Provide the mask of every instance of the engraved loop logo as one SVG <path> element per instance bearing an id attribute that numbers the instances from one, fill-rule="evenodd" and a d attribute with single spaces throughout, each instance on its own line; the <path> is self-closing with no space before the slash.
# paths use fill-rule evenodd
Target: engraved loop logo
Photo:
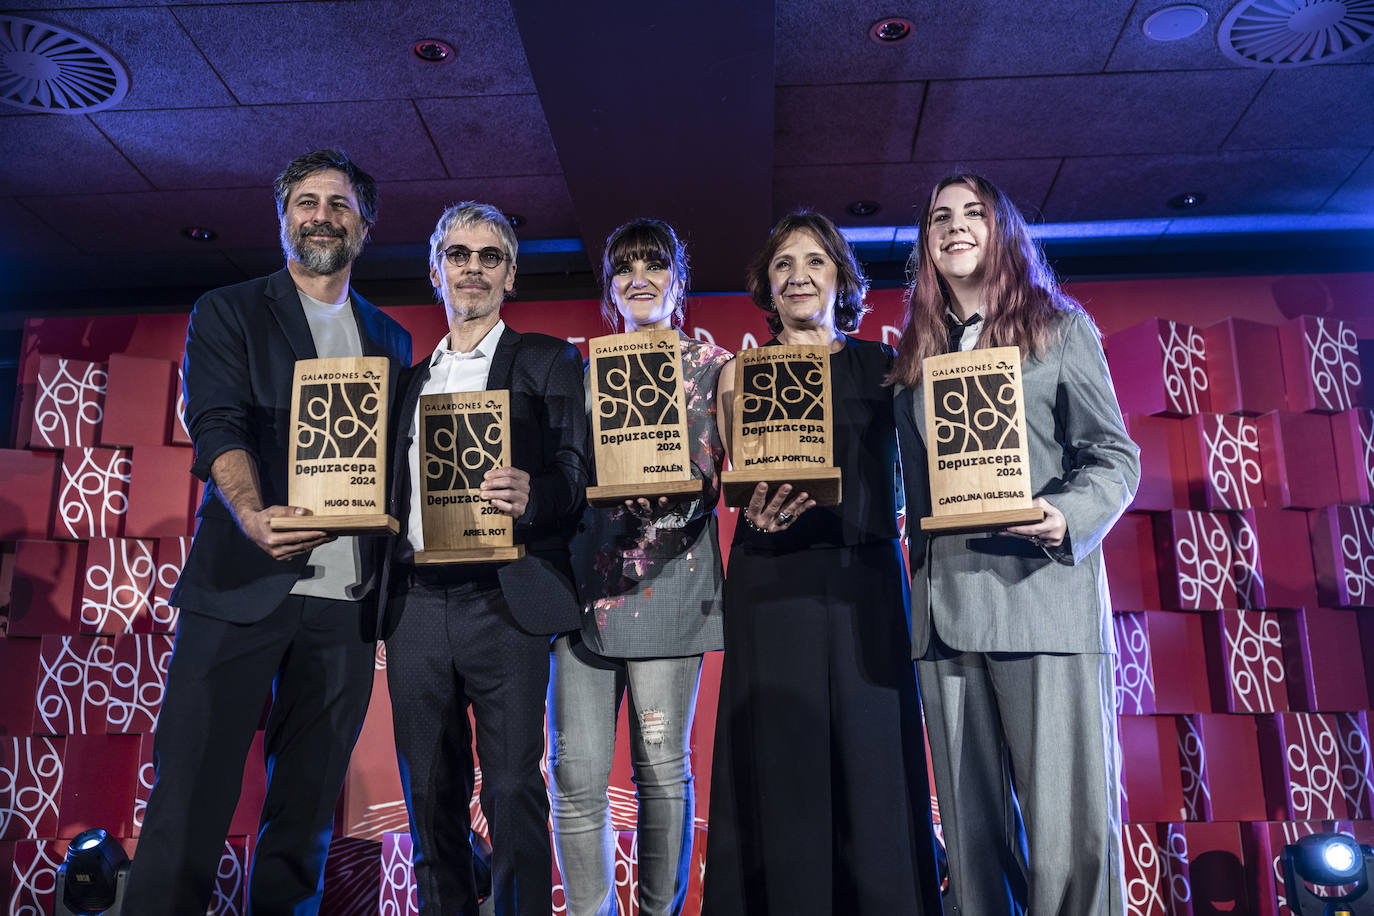
<path id="1" fill-rule="evenodd" d="M 679 366 L 679 354 L 650 351 L 598 357 L 595 361 L 599 398 L 597 405 L 603 431 L 678 423 L 680 419 L 675 397 Z"/>
<path id="2" fill-rule="evenodd" d="M 823 423 L 825 418 L 822 365 L 812 360 L 778 360 L 746 366 L 742 382 L 741 405 L 743 423 L 747 425 L 786 420 L 809 420 Z"/>
<path id="3" fill-rule="evenodd" d="M 427 490 L 431 492 L 478 489 L 486 471 L 498 467 L 501 455 L 501 413 L 494 411 L 475 411 L 424 416 L 424 474 Z"/>
<path id="4" fill-rule="evenodd" d="M 934 436 L 939 456 L 994 450 L 1015 449 L 1021 446 L 1016 424 L 1017 414 L 1015 379 L 1011 372 L 995 372 L 940 379 L 933 381 L 935 427 Z"/>
<path id="5" fill-rule="evenodd" d="M 297 418 L 296 435 L 297 461 L 348 458 L 377 458 L 379 417 L 381 406 L 380 384 L 376 382 L 343 382 L 327 384 L 307 384 L 300 387 L 300 414 Z"/>

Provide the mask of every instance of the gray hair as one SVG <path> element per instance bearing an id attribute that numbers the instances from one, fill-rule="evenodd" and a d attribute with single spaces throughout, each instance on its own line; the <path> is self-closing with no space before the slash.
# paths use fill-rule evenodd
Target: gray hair
<path id="1" fill-rule="evenodd" d="M 439 219 L 429 243 L 430 251 L 429 258 L 431 267 L 438 270 L 442 256 L 441 247 L 450 230 L 455 228 L 468 229 L 480 224 L 487 224 L 495 231 L 512 263 L 516 260 L 518 245 L 513 228 L 508 218 L 496 206 L 472 201 L 464 201 L 447 207 Z"/>

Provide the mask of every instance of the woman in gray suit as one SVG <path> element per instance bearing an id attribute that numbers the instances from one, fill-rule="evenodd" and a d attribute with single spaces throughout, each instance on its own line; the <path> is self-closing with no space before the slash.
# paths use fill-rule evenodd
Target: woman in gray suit
<path id="1" fill-rule="evenodd" d="M 909 311 L 893 374 L 899 386 L 897 420 L 902 443 L 910 538 L 913 639 L 950 870 L 952 912 L 985 916 L 1029 912 L 1039 916 L 1123 913 L 1124 907 L 1113 683 L 1114 645 L 1101 541 L 1132 499 L 1139 479 L 1138 447 L 1127 437 L 1096 328 L 1081 306 L 1060 289 L 1018 211 L 1002 192 L 981 176 L 962 174 L 942 179 L 931 192 L 919 225 L 922 238 L 913 253 Z M 916 520 L 931 513 L 921 372 L 923 359 L 946 351 L 1013 345 L 1021 350 L 1031 489 L 1045 520 L 983 535 L 924 536 Z"/>
<path id="2" fill-rule="evenodd" d="M 587 509 L 571 550 L 583 610 L 581 631 L 556 639 L 549 702 L 549 770 L 554 832 L 569 916 L 615 916 L 615 839 L 607 799 L 619 705 L 628 691 L 631 758 L 639 805 L 637 838 L 639 912 L 648 916 L 680 913 L 685 900 L 692 847 L 694 809 L 690 738 L 703 652 L 722 648 L 721 609 L 722 570 L 715 514 L 723 449 L 715 424 L 716 382 L 729 352 L 678 332 L 692 476 L 703 481 L 701 497 L 687 501 L 636 501 L 611 509 Z M 603 316 L 612 328 L 622 323 L 625 332 L 679 327 L 689 270 L 685 248 L 671 226 L 659 220 L 639 219 L 617 228 L 606 241 L 602 264 Z"/>

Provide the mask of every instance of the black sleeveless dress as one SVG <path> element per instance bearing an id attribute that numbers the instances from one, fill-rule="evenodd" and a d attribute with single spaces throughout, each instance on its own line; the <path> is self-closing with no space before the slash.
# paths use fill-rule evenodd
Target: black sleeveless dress
<path id="1" fill-rule="evenodd" d="M 881 384 L 894 355 L 886 345 L 850 338 L 830 361 L 836 464 L 843 470 L 841 505 L 812 508 L 782 533 L 763 534 L 737 524 L 725 587 L 725 652 L 715 735 L 703 909 L 704 916 L 855 914 L 886 916 L 940 912 L 918 694 L 909 648 L 908 584 L 896 524 L 899 471 L 891 389 Z"/>

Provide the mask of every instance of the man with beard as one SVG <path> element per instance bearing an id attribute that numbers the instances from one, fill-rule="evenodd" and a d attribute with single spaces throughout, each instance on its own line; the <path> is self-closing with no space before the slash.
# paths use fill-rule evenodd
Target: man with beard
<path id="1" fill-rule="evenodd" d="M 382 356 L 391 358 L 392 384 L 411 359 L 410 335 L 349 288 L 350 273 L 377 215 L 377 183 L 340 151 L 320 150 L 295 159 L 274 182 L 286 267 L 270 276 L 211 291 L 198 300 L 190 319 L 183 367 L 187 425 L 196 450 L 192 472 L 206 481 L 195 538 L 170 603 L 182 609 L 154 746 L 156 781 L 148 803 L 124 905 L 125 914 L 183 916 L 206 912 L 238 794 L 246 755 L 271 691 L 264 743 L 268 780 L 250 876 L 251 911 L 258 916 L 318 911 L 335 804 L 371 692 L 380 539 L 334 538 L 321 531 L 274 532 L 269 520 L 307 510 L 285 505 L 294 361 L 319 357 Z"/>
<path id="2" fill-rule="evenodd" d="M 498 916 L 548 916 L 552 909 L 548 797 L 540 769 L 551 635 L 579 627 L 579 607 L 572 590 L 568 540 L 580 516 L 587 479 L 586 428 L 581 357 L 565 340 L 509 329 L 501 318 L 502 301 L 515 282 L 517 243 L 507 217 L 490 205 L 467 202 L 446 209 L 430 240 L 430 277 L 451 328 L 430 356 L 404 378 L 395 413 L 397 425 L 392 461 L 397 472 L 388 505 L 403 527 L 381 580 L 391 596 L 383 622 L 397 751 L 410 820 L 419 907 L 422 916 L 477 916 L 478 907 L 469 834 L 469 805 L 475 777 L 467 708 L 472 708 L 482 772 L 481 805 L 491 827 L 493 892 Z M 510 466 L 486 470 L 480 494 L 493 508 L 514 518 L 514 540 L 525 546 L 525 557 L 508 564 L 414 565 L 414 553 L 425 548 L 420 505 L 420 395 L 505 388 L 509 392 Z"/>

